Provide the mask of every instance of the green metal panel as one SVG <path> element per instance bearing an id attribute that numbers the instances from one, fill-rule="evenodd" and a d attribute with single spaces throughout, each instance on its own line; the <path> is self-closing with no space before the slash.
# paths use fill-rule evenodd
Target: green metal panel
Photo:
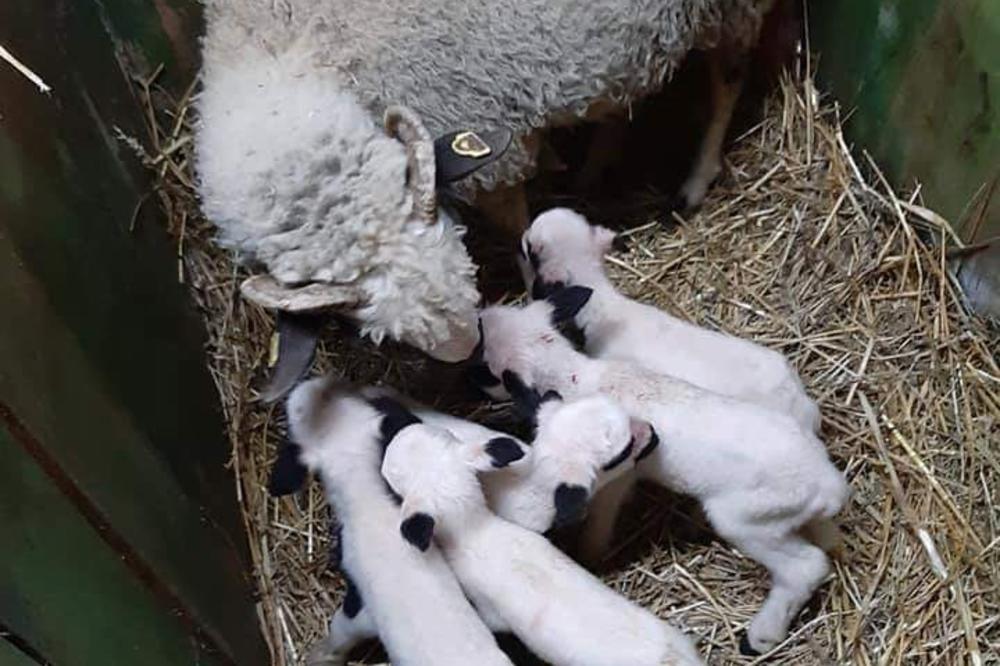
<path id="1" fill-rule="evenodd" d="M 845 110 L 854 110 L 846 127 L 855 143 L 868 149 L 900 184 L 921 180 L 927 202 L 957 224 L 967 215 L 967 206 L 978 191 L 1000 175 L 1000 3 L 995 0 L 823 0 L 809 3 L 811 46 L 820 53 L 819 82 L 833 91 Z M 995 196 L 979 238 L 1000 232 L 1000 196 Z"/>
<path id="2" fill-rule="evenodd" d="M 141 137 L 145 126 L 125 79 L 121 60 L 166 62 L 174 81 L 185 86 L 191 81 L 198 17 L 194 0 L 52 0 L 6 0 L 0 3 L 0 42 L 41 75 L 55 90 L 46 97 L 0 61 L 0 347 L 0 417 L 19 432 L 18 445 L 36 447 L 35 454 L 97 535 L 131 564 L 128 570 L 154 598 L 164 619 L 182 613 L 224 656 L 223 662 L 250 666 L 266 662 L 266 652 L 257 627 L 245 542 L 234 500 L 233 480 L 224 467 L 229 454 L 218 404 L 203 358 L 204 335 L 182 285 L 177 284 L 173 253 L 152 200 L 142 209 L 135 232 L 129 230 L 136 204 L 150 187 L 135 160 L 115 137 L 116 128 Z M 0 599 L 0 624 L 14 624 L 22 610 Z M 120 636 L 95 634 L 91 641 L 114 643 Z M 62 552 L 74 552 L 72 540 L 65 540 Z M 64 566 L 71 572 L 75 562 L 66 556 Z M 89 663 L 150 663 L 138 660 Z M 61 590 L 70 600 L 72 587 Z"/>
<path id="3" fill-rule="evenodd" d="M 222 433 L 220 415 L 201 352 L 204 336 L 199 323 L 187 304 L 187 293 L 177 282 L 175 263 L 153 200 L 147 201 L 133 231 L 129 230 L 137 203 L 150 187 L 134 156 L 115 137 L 116 127 L 133 136 L 144 136 L 144 124 L 115 55 L 145 53 L 143 43 L 113 41 L 107 30 L 109 15 L 94 1 L 38 3 L 28 0 L 0 2 L 0 41 L 37 71 L 54 89 L 51 99 L 42 95 L 4 63 L 0 69 L 0 217 L 27 267 L 44 285 L 50 302 L 78 338 L 82 349 L 101 369 L 108 387 L 135 417 L 136 423 L 157 446 L 182 484 L 190 491 L 212 499 L 212 487 L 224 483 L 225 448 L 204 445 Z M 240 530 L 230 502 L 220 502 L 212 513 L 223 517 L 234 541 Z M 154 2 L 131 2 L 133 15 L 154 14 Z M 161 44 L 155 43 L 153 59 L 167 55 Z M 42 31 L 51 31 L 50 40 L 34 39 Z M 181 392 L 189 396 L 183 402 L 175 399 Z M 134 15 L 128 23 L 142 25 Z"/>
<path id="4" fill-rule="evenodd" d="M 259 640 L 239 557 L 206 518 L 196 499 L 186 495 L 160 456 L 133 423 L 133 416 L 105 390 L 101 373 L 81 351 L 73 335 L 50 308 L 42 285 L 24 270 L 24 261 L 9 247 L 9 239 L 0 234 L 0 310 L 14 325 L 6 327 L 0 336 L 0 419 L 26 430 L 25 445 L 37 443 L 37 447 L 80 492 L 90 508 L 114 529 L 193 619 L 239 664 L 260 663 Z M 10 624 L 17 608 L 4 608 L 0 599 L 0 622 Z M 230 483 L 219 489 L 230 493 Z"/>
<path id="5" fill-rule="evenodd" d="M 16 648 L 10 643 L 0 637 L 0 666 L 38 666 L 38 662 L 34 661 Z"/>
<path id="6" fill-rule="evenodd" d="M 0 523 L 4 525 L 4 544 L 0 551 L 0 609 L 17 608 L 19 612 L 6 616 L 7 628 L 28 643 L 48 661 L 59 666 L 127 665 L 170 666 L 219 663 L 209 656 L 178 620 L 164 613 L 157 600 L 137 581 L 51 482 L 34 461 L 13 440 L 5 429 L 0 427 Z"/>

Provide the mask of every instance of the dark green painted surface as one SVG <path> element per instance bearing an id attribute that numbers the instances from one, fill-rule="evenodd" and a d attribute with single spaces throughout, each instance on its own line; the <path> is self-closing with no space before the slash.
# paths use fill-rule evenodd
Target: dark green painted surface
<path id="1" fill-rule="evenodd" d="M 0 309 L 11 323 L 0 336 L 0 397 L 101 514 L 153 570 L 193 618 L 240 664 L 255 664 L 256 621 L 250 606 L 241 562 L 220 531 L 212 527 L 196 498 L 187 495 L 155 448 L 136 427 L 133 416 L 105 388 L 101 372 L 82 351 L 76 339 L 50 307 L 42 284 L 25 270 L 26 264 L 9 246 L 9 238 L 0 237 Z M 0 598 L 0 622 L 11 624 L 18 614 L 17 608 L 5 607 Z M 4 541 L 19 539 L 17 531 L 5 533 Z M 231 493 L 231 483 L 218 490 Z"/>
<path id="2" fill-rule="evenodd" d="M 223 468 L 229 454 L 217 401 L 203 358 L 204 334 L 183 286 L 177 284 L 173 251 L 151 202 L 142 210 L 135 233 L 128 231 L 136 202 L 150 187 L 131 154 L 114 138 L 115 126 L 139 137 L 145 133 L 138 107 L 126 84 L 121 63 L 166 62 L 168 75 L 161 81 L 177 90 L 191 82 L 198 21 L 195 2 L 180 0 L 54 0 L 5 0 L 0 3 L 0 42 L 39 73 L 55 91 L 47 98 L 3 62 L 0 71 L 0 399 L 104 519 L 168 593 L 158 595 L 163 622 L 174 623 L 174 603 L 236 663 L 250 666 L 267 661 L 253 606 L 244 537 L 233 497 L 233 479 Z M 0 624 L 10 624 L 17 611 L 0 602 Z M 118 641 L 116 636 L 95 636 L 93 640 Z M 68 622 L 67 618 L 46 616 L 48 622 Z"/>
<path id="3" fill-rule="evenodd" d="M 178 620 L 164 617 L 161 606 L 128 571 L 39 468 L 4 430 L 0 430 L 0 518 L 5 530 L 5 542 L 0 551 L 0 608 L 18 610 L 6 618 L 8 629 L 30 643 L 46 660 L 58 666 L 134 665 L 153 666 L 174 666 L 192 664 L 218 664 L 206 654 Z M 6 539 L 12 533 L 18 538 Z"/>
<path id="4" fill-rule="evenodd" d="M 0 638 L 0 666 L 38 666 L 38 662 L 31 659 L 18 650 L 11 644 Z"/>
<path id="5" fill-rule="evenodd" d="M 845 111 L 854 110 L 846 129 L 855 143 L 868 149 L 899 184 L 911 183 L 915 177 L 923 183 L 926 201 L 956 224 L 967 222 L 969 203 L 984 184 L 1000 175 L 1000 3 L 995 0 L 818 0 L 809 3 L 812 48 L 820 53 L 819 83 L 834 93 Z M 1000 234 L 1000 195 L 994 199 L 978 238 Z"/>
<path id="6" fill-rule="evenodd" d="M 164 72 L 167 82 L 182 89 L 189 83 L 197 67 L 197 37 L 202 34 L 201 21 L 201 8 L 197 0 L 93 0 L 98 7 L 105 30 L 121 51 L 136 55 L 149 66 L 166 65 Z"/>
<path id="7" fill-rule="evenodd" d="M 134 209 L 149 187 L 133 156 L 114 137 L 115 126 L 134 136 L 144 136 L 144 126 L 116 61 L 96 1 L 40 3 L 23 1 L 0 4 L 0 40 L 40 73 L 55 91 L 49 100 L 5 65 L 0 71 L 0 218 L 29 270 L 44 284 L 49 300 L 102 371 L 110 388 L 135 416 L 136 423 L 158 446 L 189 491 L 212 495 L 210 486 L 224 477 L 193 464 L 214 453 L 211 469 L 220 470 L 225 452 L 202 443 L 217 438 L 221 430 L 218 410 L 201 354 L 204 333 L 187 305 L 185 289 L 177 284 L 176 267 L 152 201 L 148 203 L 134 233 L 128 232 Z M 37 26 L 54 26 L 55 34 L 47 42 L 31 38 Z M 139 45 L 119 44 L 118 51 L 139 52 Z M 149 382 L 138 366 L 143 365 L 156 382 Z M 238 528 L 234 515 L 229 517 L 235 539 Z M 190 396 L 184 402 L 175 399 L 182 391 Z"/>

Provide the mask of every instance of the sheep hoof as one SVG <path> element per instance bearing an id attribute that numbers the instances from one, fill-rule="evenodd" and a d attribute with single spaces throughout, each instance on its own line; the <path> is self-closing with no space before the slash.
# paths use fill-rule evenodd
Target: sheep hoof
<path id="1" fill-rule="evenodd" d="M 661 222 L 662 226 L 671 226 L 674 222 L 673 213 L 690 213 L 696 211 L 700 204 L 693 205 L 689 203 L 689 199 L 683 194 L 678 193 L 669 197 L 662 210 L 662 214 L 663 218 Z"/>
<path id="2" fill-rule="evenodd" d="M 748 633 L 744 632 L 741 636 L 739 647 L 740 653 L 745 656 L 755 657 L 760 655 L 761 653 L 753 648 L 750 643 Z"/>

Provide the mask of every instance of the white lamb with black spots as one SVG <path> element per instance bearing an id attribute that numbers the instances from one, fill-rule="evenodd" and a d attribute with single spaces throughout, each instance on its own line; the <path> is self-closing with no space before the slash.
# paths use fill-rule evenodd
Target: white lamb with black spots
<path id="1" fill-rule="evenodd" d="M 684 380 L 705 389 L 786 413 L 807 429 L 819 432 L 820 414 L 817 405 L 807 394 L 798 373 L 784 355 L 762 345 L 727 334 L 702 328 L 623 295 L 616 290 L 604 271 L 603 259 L 615 243 L 616 234 L 605 227 L 589 224 L 584 217 L 569 209 L 555 207 L 537 216 L 521 239 L 521 263 L 527 288 L 534 298 L 542 298 L 558 286 L 583 286 L 593 290 L 591 297 L 574 318 L 575 325 L 582 331 L 588 355 L 602 358 L 632 361 L 646 368 Z"/>
<path id="2" fill-rule="evenodd" d="M 760 611 L 753 618 L 741 647 L 745 652 L 767 652 L 785 638 L 790 624 L 830 571 L 824 535 L 837 532 L 831 521 L 849 499 L 848 485 L 816 435 L 786 414 L 711 392 L 630 362 L 590 358 L 578 352 L 556 329 L 555 325 L 574 318 L 585 304 L 591 290 L 571 286 L 550 296 L 557 304 L 539 300 L 523 308 L 493 306 L 480 313 L 483 330 L 483 360 L 489 372 L 504 379 L 510 390 L 522 383 L 539 391 L 555 390 L 570 400 L 593 394 L 606 394 L 622 404 L 632 415 L 650 422 L 662 441 L 659 447 L 636 467 L 637 475 L 698 499 L 717 533 L 769 570 L 773 585 Z M 630 480 L 626 477 L 597 494 L 589 507 L 593 521 L 585 542 L 593 560 L 608 546 L 617 513 L 626 494 L 619 488 Z"/>
<path id="3" fill-rule="evenodd" d="M 623 474 L 631 473 L 636 462 L 651 454 L 659 440 L 649 423 L 630 417 L 622 407 L 606 396 L 597 395 L 566 403 L 553 391 L 543 397 L 525 387 L 515 391 L 515 399 L 534 422 L 535 435 L 530 446 L 510 435 L 468 420 L 440 412 L 403 397 L 393 390 L 381 387 L 361 389 L 362 394 L 370 398 L 389 396 L 400 401 L 423 422 L 447 430 L 465 444 L 490 448 L 499 462 L 519 462 L 492 468 L 479 476 L 490 509 L 504 519 L 540 534 L 576 522 L 583 517 L 588 501 L 597 491 Z"/>
<path id="4" fill-rule="evenodd" d="M 420 551 L 427 551 L 435 540 L 474 605 L 492 627 L 506 627 L 539 657 L 556 666 L 692 666 L 703 663 L 692 643 L 683 633 L 609 588 L 538 534 L 497 517 L 488 508 L 476 475 L 490 469 L 492 462 L 483 447 L 462 443 L 446 430 L 423 424 L 405 428 L 388 450 L 382 468 L 384 478 L 403 499 L 400 514 L 402 536 Z"/>
<path id="5" fill-rule="evenodd" d="M 340 564 L 348 586 L 343 605 L 331 619 L 329 636 L 313 653 L 310 664 L 345 664 L 348 652 L 362 639 L 380 638 L 394 666 L 487 664 L 491 666 L 513 666 L 465 596 L 452 572 L 436 547 L 420 554 L 400 539 L 398 529 L 399 505 L 379 472 L 385 450 L 394 446 L 397 433 L 418 420 L 391 400 L 369 401 L 347 392 L 329 379 L 314 379 L 299 385 L 288 397 L 287 410 L 292 444 L 283 450 L 272 473 L 271 490 L 277 494 L 293 491 L 306 480 L 303 467 L 318 473 L 341 525 Z"/>

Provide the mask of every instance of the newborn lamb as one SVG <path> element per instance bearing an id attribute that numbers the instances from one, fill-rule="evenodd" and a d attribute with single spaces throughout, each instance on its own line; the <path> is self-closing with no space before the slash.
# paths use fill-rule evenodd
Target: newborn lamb
<path id="1" fill-rule="evenodd" d="M 705 389 L 787 413 L 806 429 L 818 432 L 820 424 L 819 408 L 808 396 L 796 371 L 783 355 L 764 346 L 723 333 L 701 328 L 620 294 L 607 278 L 603 268 L 603 256 L 611 250 L 616 238 L 612 231 L 602 226 L 591 226 L 584 217 L 568 209 L 556 207 L 538 216 L 522 237 L 520 261 L 528 290 L 534 298 L 541 298 L 560 286 L 584 286 L 594 290 L 591 298 L 575 317 L 575 323 L 584 334 L 586 352 L 591 356 L 635 362 L 649 369 L 678 378 Z"/>
<path id="2" fill-rule="evenodd" d="M 575 317 L 591 295 L 589 289 L 572 286 L 549 297 L 557 304 L 539 300 L 526 307 L 494 306 L 482 311 L 483 359 L 491 373 L 504 379 L 509 391 L 520 382 L 539 391 L 554 390 L 571 399 L 602 392 L 618 401 L 634 416 L 650 421 L 663 443 L 636 467 L 640 476 L 699 499 L 717 533 L 769 569 L 773 586 L 764 604 L 751 623 L 742 647 L 746 651 L 764 652 L 776 646 L 787 634 L 789 625 L 830 571 L 825 551 L 802 536 L 801 531 L 836 516 L 848 498 L 848 486 L 816 436 L 783 413 L 706 391 L 686 382 L 628 362 L 588 358 L 576 351 L 554 326 Z M 602 491 L 591 505 L 591 511 L 612 525 L 623 496 Z"/>
<path id="3" fill-rule="evenodd" d="M 314 379 L 299 385 L 288 398 L 287 408 L 292 444 L 280 455 L 272 482 L 272 492 L 291 492 L 305 480 L 293 457 L 321 476 L 329 500 L 341 522 L 341 566 L 348 585 L 344 603 L 330 622 L 330 635 L 312 659 L 312 664 L 344 664 L 349 651 L 362 640 L 379 636 L 394 666 L 410 666 L 487 664 L 493 666 L 513 666 L 499 649 L 492 635 L 467 600 L 455 578 L 437 549 L 431 548 L 421 555 L 400 541 L 396 527 L 399 508 L 379 472 L 383 454 L 400 430 L 419 421 L 392 401 L 368 401 L 345 392 L 327 379 Z"/>
<path id="4" fill-rule="evenodd" d="M 449 415 L 411 401 L 386 388 L 366 388 L 361 391 L 367 397 L 391 396 L 404 403 L 422 422 L 448 431 L 465 444 L 487 448 L 499 461 L 518 461 L 500 468 L 491 468 L 479 476 L 490 509 L 506 520 L 539 533 L 576 522 L 583 516 L 589 499 L 601 488 L 623 474 L 633 474 L 635 462 L 651 454 L 659 440 L 647 422 L 630 418 L 622 407 L 606 396 L 597 395 L 566 403 L 554 391 L 542 398 L 525 387 L 514 396 L 520 404 L 532 412 L 536 433 L 531 447 L 508 435 L 462 418 Z"/>
<path id="5" fill-rule="evenodd" d="M 539 535 L 495 516 L 488 509 L 475 473 L 490 470 L 493 461 L 484 447 L 461 443 L 447 431 L 427 425 L 413 425 L 401 432 L 388 450 L 382 468 L 384 478 L 403 499 L 401 533 L 406 540 L 424 552 L 435 537 L 450 566 L 479 612 L 494 629 L 505 625 L 537 655 L 555 666 L 657 666 L 699 664 L 703 663 L 688 637 L 611 590 Z"/>

